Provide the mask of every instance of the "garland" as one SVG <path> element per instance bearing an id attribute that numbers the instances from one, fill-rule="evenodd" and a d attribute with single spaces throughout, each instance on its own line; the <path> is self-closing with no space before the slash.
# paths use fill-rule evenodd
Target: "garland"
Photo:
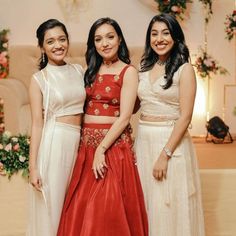
<path id="1" fill-rule="evenodd" d="M 207 53 L 207 51 L 200 48 L 200 53 L 196 59 L 195 64 L 197 72 L 202 78 L 211 78 L 213 74 L 227 74 L 228 72 L 224 67 L 220 66 L 218 62 L 211 56 Z"/>
<path id="2" fill-rule="evenodd" d="M 6 78 L 8 76 L 9 68 L 9 64 L 8 47 L 8 40 L 7 35 L 9 31 L 10 30 L 5 29 L 0 31 L 0 79 L 2 78 Z"/>
<path id="3" fill-rule="evenodd" d="M 182 21 L 184 18 L 184 13 L 187 7 L 187 3 L 189 2 L 190 3 L 193 1 L 191 0 L 156 0 L 154 1 L 158 3 L 158 9 L 160 12 L 167 13 L 174 15 L 176 17 L 180 18 Z"/>
<path id="4" fill-rule="evenodd" d="M 225 27 L 226 39 L 230 40 L 228 41 L 232 40 L 236 33 L 236 10 L 235 10 L 231 13 L 233 14 L 229 14 L 226 16 L 225 23 L 224 21 Z"/>
<path id="5" fill-rule="evenodd" d="M 213 13 L 212 8 L 212 0 L 199 0 L 203 5 L 206 11 L 205 22 L 208 23 L 210 18 Z"/>

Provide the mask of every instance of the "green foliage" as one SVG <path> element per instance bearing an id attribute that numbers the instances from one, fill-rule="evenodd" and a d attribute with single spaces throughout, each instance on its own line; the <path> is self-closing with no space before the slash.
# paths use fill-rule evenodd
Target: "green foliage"
<path id="1" fill-rule="evenodd" d="M 236 10 L 234 10 L 232 14 L 227 15 L 226 18 L 225 23 L 224 21 L 225 27 L 226 37 L 229 41 L 233 39 L 233 38 L 236 33 Z"/>
<path id="2" fill-rule="evenodd" d="M 6 175 L 9 179 L 15 172 L 16 174 L 19 170 L 23 170 L 22 174 L 24 177 L 28 177 L 28 172 L 29 150 L 30 138 L 26 135 L 24 135 L 12 136 L 9 131 L 5 131 L 4 133 L 0 135 L 0 174 L 2 175 Z"/>
<path id="3" fill-rule="evenodd" d="M 162 13 L 168 13 L 174 15 L 176 17 L 180 18 L 182 21 L 184 18 L 184 13 L 187 7 L 187 3 L 189 2 L 190 3 L 193 1 L 189 0 L 156 0 L 154 1 L 158 3 L 158 10 Z"/>
<path id="4" fill-rule="evenodd" d="M 197 72 L 202 78 L 211 78 L 213 74 L 218 74 L 216 73 L 223 74 L 227 74 L 228 72 L 225 68 L 220 66 L 217 61 L 210 56 L 206 51 L 201 48 L 200 49 L 200 55 L 197 57 L 194 65 L 196 66 Z"/>

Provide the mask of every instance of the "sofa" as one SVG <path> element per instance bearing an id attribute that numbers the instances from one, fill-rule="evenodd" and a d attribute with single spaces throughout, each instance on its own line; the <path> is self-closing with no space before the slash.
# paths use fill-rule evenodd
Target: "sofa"
<path id="1" fill-rule="evenodd" d="M 9 75 L 7 79 L 0 80 L 0 98 L 4 98 L 4 114 L 5 130 L 9 131 L 13 134 L 30 134 L 31 120 L 28 92 L 29 85 L 32 74 L 38 70 L 37 68 L 38 60 L 40 56 L 40 51 L 37 46 L 29 45 L 13 45 L 9 47 L 10 66 L 9 64 Z M 85 67 L 85 58 L 84 58 L 86 47 L 86 43 L 71 43 L 69 52 L 68 53 L 67 61 L 73 63 L 78 63 Z M 140 60 L 142 53 L 143 49 L 140 47 L 130 47 L 130 53 L 132 64 L 137 66 Z M 132 123 L 135 123 L 136 117 L 132 118 Z"/>

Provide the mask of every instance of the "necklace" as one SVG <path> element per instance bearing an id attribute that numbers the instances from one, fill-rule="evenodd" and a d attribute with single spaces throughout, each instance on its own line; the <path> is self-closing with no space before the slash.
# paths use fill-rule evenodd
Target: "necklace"
<path id="1" fill-rule="evenodd" d="M 103 60 L 103 64 L 107 67 L 109 67 L 113 64 L 119 61 L 119 59 L 117 56 L 115 59 L 111 60 Z"/>
<path id="2" fill-rule="evenodd" d="M 168 60 L 164 61 L 163 61 L 159 59 L 155 62 L 160 66 L 162 66 L 166 65 L 167 61 Z"/>

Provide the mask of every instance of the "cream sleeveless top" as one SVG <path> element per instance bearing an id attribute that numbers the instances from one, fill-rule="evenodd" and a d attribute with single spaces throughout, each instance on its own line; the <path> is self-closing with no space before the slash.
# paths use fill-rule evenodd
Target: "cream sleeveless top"
<path id="1" fill-rule="evenodd" d="M 78 114 L 83 112 L 84 101 L 86 96 L 84 85 L 84 79 L 83 81 L 84 72 L 83 68 L 78 64 L 68 64 L 61 66 L 56 66 L 48 64 L 43 71 L 44 72 L 40 71 L 34 74 L 33 77 L 38 83 L 40 87 L 41 91 L 43 95 L 43 103 L 44 109 L 48 109 L 48 115 L 55 115 L 56 117 L 60 116 Z M 48 108 L 46 102 L 46 101 L 50 93 L 50 98 L 48 102 Z M 49 86 L 47 89 L 47 85 Z"/>
<path id="2" fill-rule="evenodd" d="M 145 72 L 139 73 L 139 77 L 138 96 L 140 100 L 141 104 L 141 114 L 145 116 L 151 116 L 163 118 L 169 120 L 174 120 L 178 119 L 180 115 L 179 92 L 179 84 L 181 72 L 183 68 L 186 64 L 181 65 L 178 70 L 174 73 L 173 80 L 171 87 L 167 89 L 163 89 L 162 87 L 166 82 L 164 78 L 164 75 L 160 77 L 153 83 L 150 82 L 149 71 Z"/>

